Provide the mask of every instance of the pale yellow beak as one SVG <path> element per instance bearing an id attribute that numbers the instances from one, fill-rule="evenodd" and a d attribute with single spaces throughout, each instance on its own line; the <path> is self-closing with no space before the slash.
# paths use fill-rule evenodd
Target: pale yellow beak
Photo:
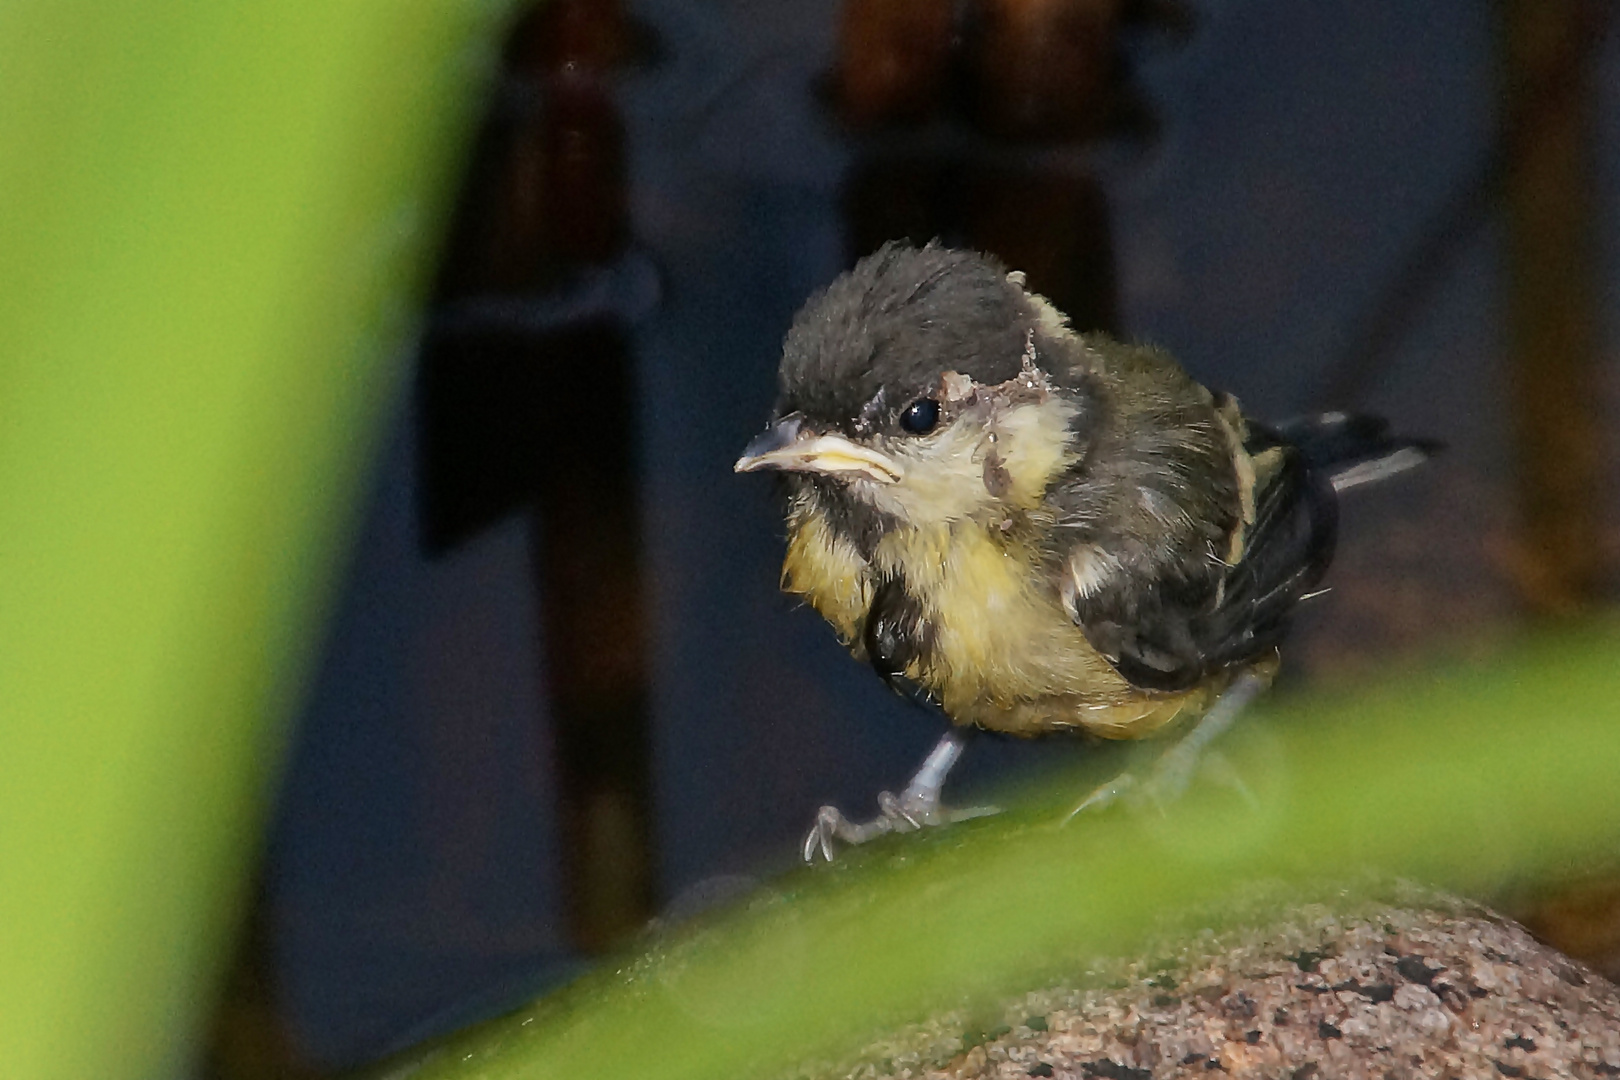
<path id="1" fill-rule="evenodd" d="M 903 470 L 897 461 L 887 455 L 836 434 L 815 434 L 804 430 L 802 416 L 790 414 L 770 426 L 747 446 L 734 466 L 736 473 L 770 469 L 831 474 L 857 474 L 880 483 L 895 483 L 903 477 Z"/>

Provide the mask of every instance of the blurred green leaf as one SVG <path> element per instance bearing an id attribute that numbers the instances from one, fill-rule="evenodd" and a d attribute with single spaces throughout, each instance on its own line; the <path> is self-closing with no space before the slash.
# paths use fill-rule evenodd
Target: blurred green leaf
<path id="1" fill-rule="evenodd" d="M 756 895 L 740 910 L 653 938 L 643 951 L 509 1017 L 401 1059 L 385 1073 L 392 1080 L 484 1080 L 597 1075 L 673 1078 L 771 1077 L 815 1057 L 838 1059 L 883 1032 L 969 1000 L 1028 989 L 1091 958 L 1128 955 L 1177 919 L 1198 919 L 1254 882 L 1291 883 L 1304 894 L 1326 882 L 1394 874 L 1478 897 L 1520 878 L 1563 874 L 1620 851 L 1620 634 L 1611 621 L 1349 693 L 1321 693 L 1261 707 L 1218 748 L 1251 789 L 1247 797 L 1207 779 L 1167 812 L 1116 810 L 1062 824 L 1066 809 L 1087 789 L 1078 783 L 1045 792 L 1043 804 L 931 834 L 886 838 L 831 867 L 797 872 Z"/>
<path id="2" fill-rule="evenodd" d="M 6 1078 L 150 1077 L 185 1073 L 221 960 L 220 950 L 258 832 L 260 809 L 352 508 L 375 422 L 388 402 L 421 268 L 434 243 L 447 188 L 505 5 L 478 0 L 303 4 L 179 2 L 69 3 L 33 1 L 0 5 L 0 440 L 0 1059 Z"/>

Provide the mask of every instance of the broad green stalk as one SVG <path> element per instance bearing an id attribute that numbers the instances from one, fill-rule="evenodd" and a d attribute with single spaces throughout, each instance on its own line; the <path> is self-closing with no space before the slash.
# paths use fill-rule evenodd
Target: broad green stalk
<path id="1" fill-rule="evenodd" d="M 19 0 L 0 7 L 0 1076 L 22 1080 L 110 1080 L 188 1075 L 257 839 L 286 721 L 317 635 L 319 611 L 347 530 L 376 421 L 389 402 L 421 277 L 476 98 L 485 87 L 503 6 L 483 0 L 402 0 L 319 3 Z"/>

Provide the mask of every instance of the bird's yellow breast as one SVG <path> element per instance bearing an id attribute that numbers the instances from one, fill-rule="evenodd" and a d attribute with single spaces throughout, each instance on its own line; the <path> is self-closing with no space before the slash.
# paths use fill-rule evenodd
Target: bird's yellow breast
<path id="1" fill-rule="evenodd" d="M 788 544 L 779 584 L 785 593 L 804 597 L 833 627 L 844 645 L 856 643 L 871 603 L 874 586 L 872 568 L 849 541 L 835 532 L 822 513 L 796 505 L 790 512 L 788 522 Z"/>
<path id="2" fill-rule="evenodd" d="M 1150 734 L 1183 713 L 1206 707 L 1210 688 L 1172 694 L 1143 691 L 1130 685 L 1093 648 L 1065 610 L 1030 544 L 1013 530 L 969 518 L 927 527 L 898 526 L 882 534 L 869 561 L 831 528 L 822 513 L 803 506 L 790 516 L 788 550 L 782 577 L 784 591 L 803 596 L 859 655 L 861 631 L 878 579 L 901 577 L 933 629 L 931 648 L 904 673 L 934 694 L 953 721 L 1025 736 L 1076 727 L 1107 738 L 1135 738 Z"/>

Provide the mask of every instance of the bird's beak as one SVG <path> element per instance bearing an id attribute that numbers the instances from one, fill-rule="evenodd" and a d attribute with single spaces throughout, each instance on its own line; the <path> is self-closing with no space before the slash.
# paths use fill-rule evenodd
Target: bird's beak
<path id="1" fill-rule="evenodd" d="M 893 483 L 902 478 L 903 471 L 898 462 L 886 455 L 836 434 L 816 434 L 804 428 L 802 415 L 795 413 L 778 420 L 747 445 L 734 467 L 736 472 L 748 472 L 766 469 L 834 474 L 855 473 L 880 483 Z"/>

